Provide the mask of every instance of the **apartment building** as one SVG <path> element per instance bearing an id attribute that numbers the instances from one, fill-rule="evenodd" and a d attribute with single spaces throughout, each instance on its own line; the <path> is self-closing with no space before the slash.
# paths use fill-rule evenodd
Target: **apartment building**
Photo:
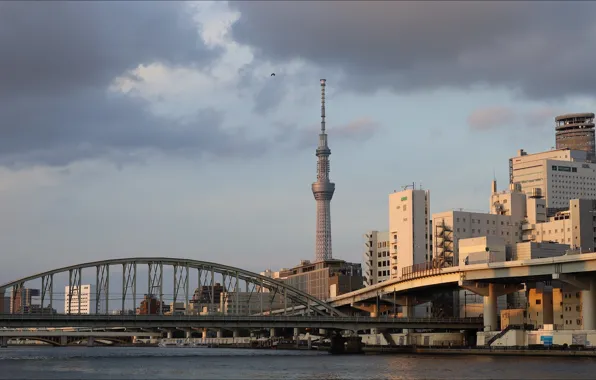
<path id="1" fill-rule="evenodd" d="M 369 286 L 390 279 L 391 266 L 390 263 L 390 252 L 389 231 L 369 231 L 364 236 L 365 241 L 364 242 L 365 248 L 364 255 L 364 271 L 363 280 L 364 286 Z"/>
<path id="2" fill-rule="evenodd" d="M 389 234 L 391 261 L 391 278 L 399 278 L 404 268 L 411 267 L 416 264 L 422 264 L 432 259 L 430 212 L 430 194 L 429 190 L 413 189 L 406 189 L 402 191 L 391 193 L 389 197 Z"/>

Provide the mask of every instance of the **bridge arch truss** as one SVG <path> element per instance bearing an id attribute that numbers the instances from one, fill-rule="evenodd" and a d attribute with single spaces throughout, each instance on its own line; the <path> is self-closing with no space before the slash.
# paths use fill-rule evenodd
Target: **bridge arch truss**
<path id="1" fill-rule="evenodd" d="M 137 274 L 146 272 L 146 285 L 147 293 L 159 300 L 158 314 L 163 314 L 164 296 L 164 285 L 172 290 L 172 306 L 184 301 L 186 313 L 190 313 L 190 292 L 191 272 L 196 272 L 197 289 L 209 289 L 211 293 L 206 295 L 208 303 L 215 305 L 229 302 L 231 309 L 227 309 L 225 314 L 239 314 L 248 307 L 248 314 L 266 314 L 273 309 L 273 302 L 282 302 L 284 309 L 291 311 L 292 306 L 305 306 L 309 313 L 336 316 L 345 315 L 325 302 L 281 281 L 242 269 L 212 262 L 174 258 L 152 257 L 139 257 L 135 258 L 123 258 L 91 262 L 64 267 L 40 273 L 0 285 L 0 297 L 8 290 L 16 294 L 24 289 L 27 282 L 41 280 L 40 296 L 41 300 L 41 313 L 51 312 L 56 300 L 55 283 L 54 279 L 56 275 L 67 274 L 69 289 L 81 289 L 84 269 L 87 276 L 90 269 L 95 276 L 93 298 L 95 314 L 109 314 L 111 297 L 119 294 L 110 294 L 110 268 L 119 267 L 117 276 L 121 275 L 120 307 L 123 313 L 130 301 L 136 308 L 139 300 L 138 283 L 143 281 Z M 69 305 L 78 305 L 78 309 L 67 308 L 69 314 L 81 314 L 81 292 L 70 291 L 63 301 Z M 170 286 L 165 284 L 164 268 L 172 268 L 173 280 Z M 221 300 L 216 297 L 216 284 L 220 281 L 224 294 Z M 22 306 L 18 312 L 24 313 Z"/>

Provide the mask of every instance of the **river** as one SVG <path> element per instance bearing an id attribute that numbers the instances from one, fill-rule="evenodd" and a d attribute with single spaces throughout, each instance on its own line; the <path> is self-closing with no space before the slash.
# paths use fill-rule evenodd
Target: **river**
<path id="1" fill-rule="evenodd" d="M 393 355 L 358 355 L 336 356 L 316 351 L 302 351 L 194 348 L 143 348 L 75 347 L 54 348 L 48 347 L 10 347 L 0 349 L 0 379 L 218 379 L 318 379 L 322 380 L 349 379 L 572 379 L 593 379 L 596 372 L 596 359 L 589 358 L 505 357 L 471 356 Z"/>

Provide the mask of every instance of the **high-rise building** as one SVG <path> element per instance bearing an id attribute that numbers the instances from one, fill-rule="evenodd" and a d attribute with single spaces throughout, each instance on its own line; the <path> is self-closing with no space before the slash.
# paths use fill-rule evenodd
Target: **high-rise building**
<path id="1" fill-rule="evenodd" d="M 319 144 L 316 150 L 316 155 L 318 160 L 317 167 L 317 181 L 312 184 L 312 190 L 316 203 L 316 228 L 315 261 L 332 260 L 331 216 L 330 209 L 330 203 L 334 193 L 335 188 L 335 184 L 331 182 L 329 178 L 330 170 L 329 158 L 331 151 L 328 146 L 325 125 L 325 90 L 326 80 L 321 78 L 321 130 L 319 136 Z"/>
<path id="2" fill-rule="evenodd" d="M 369 231 L 364 235 L 365 241 L 364 264 L 364 274 L 363 279 L 365 287 L 391 279 L 390 249 L 389 232 L 387 231 L 382 232 L 378 231 Z"/>
<path id="3" fill-rule="evenodd" d="M 577 113 L 573 114 L 566 114 L 555 117 L 556 127 L 556 149 L 563 149 L 580 150 L 587 152 L 587 157 L 588 161 L 593 162 L 596 157 L 595 148 L 594 113 Z"/>
<path id="4" fill-rule="evenodd" d="M 9 310 L 11 314 L 30 313 L 32 306 L 32 297 L 39 297 L 40 293 L 39 289 L 22 288 L 15 290 L 11 290 Z"/>
<path id="5" fill-rule="evenodd" d="M 95 302 L 92 302 L 93 287 L 89 284 L 80 286 L 80 293 L 78 285 L 73 287 L 65 286 L 65 314 L 91 314 L 95 313 Z"/>
<path id="6" fill-rule="evenodd" d="M 558 210 L 568 208 L 570 199 L 596 199 L 596 163 L 588 162 L 587 152 L 579 150 L 560 149 L 532 154 L 528 154 L 523 150 L 519 150 L 518 155 L 510 159 L 510 184 L 519 184 L 523 192 L 531 196 L 538 188 L 545 200 L 548 214 L 551 215 Z"/>
<path id="7" fill-rule="evenodd" d="M 391 278 L 400 278 L 403 269 L 418 264 L 423 264 L 431 260 L 432 254 L 430 241 L 431 235 L 430 212 L 430 192 L 426 190 L 407 189 L 389 194 L 389 241 L 391 245 Z"/>

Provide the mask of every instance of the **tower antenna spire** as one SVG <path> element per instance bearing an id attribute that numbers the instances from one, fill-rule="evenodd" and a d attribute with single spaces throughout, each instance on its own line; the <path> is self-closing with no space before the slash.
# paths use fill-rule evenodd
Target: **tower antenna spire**
<path id="1" fill-rule="evenodd" d="M 319 136 L 319 143 L 316 150 L 317 162 L 317 181 L 312 184 L 312 189 L 313 195 L 316 201 L 317 216 L 316 221 L 316 229 L 315 260 L 320 261 L 332 259 L 331 219 L 330 214 L 330 202 L 333 196 L 335 188 L 335 184 L 331 182 L 329 178 L 330 170 L 329 157 L 331 153 L 328 144 L 326 131 L 325 96 L 326 79 L 320 79 L 321 91 L 321 128 Z"/>

